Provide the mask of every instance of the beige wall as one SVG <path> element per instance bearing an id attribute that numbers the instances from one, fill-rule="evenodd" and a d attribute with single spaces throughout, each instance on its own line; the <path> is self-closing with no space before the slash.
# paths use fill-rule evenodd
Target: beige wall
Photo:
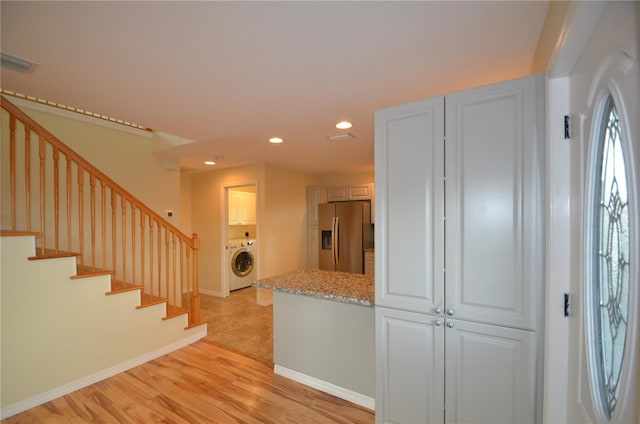
<path id="1" fill-rule="evenodd" d="M 266 169 L 265 204 L 266 211 L 265 220 L 259 223 L 263 237 L 260 238 L 258 247 L 261 260 L 259 272 L 259 277 L 266 277 L 306 268 L 306 259 L 307 255 L 306 246 L 306 189 L 310 177 L 304 173 L 268 165 Z"/>
<path id="2" fill-rule="evenodd" d="M 261 278 L 304 268 L 306 263 L 306 187 L 311 177 L 304 173 L 264 164 L 258 165 L 191 174 L 191 191 L 192 229 L 199 235 L 201 242 L 199 256 L 199 284 L 203 293 L 218 295 L 222 293 L 222 259 L 225 225 L 225 219 L 223 207 L 224 188 L 236 185 L 257 184 L 257 223 L 256 227 L 258 252 L 257 265 L 257 277 Z"/>
<path id="3" fill-rule="evenodd" d="M 191 221 L 192 231 L 198 234 L 201 241 L 199 255 L 199 285 L 203 293 L 221 295 L 221 258 L 226 228 L 225 223 L 225 216 L 223 208 L 224 188 L 229 186 L 251 184 L 256 184 L 257 194 L 257 237 L 259 242 L 263 239 L 261 231 L 263 227 L 265 206 L 264 198 L 262 191 L 265 184 L 265 164 L 191 174 Z M 258 252 L 258 273 L 260 267 L 262 251 Z"/>
<path id="4" fill-rule="evenodd" d="M 206 294 L 222 295 L 222 287 L 222 259 L 225 225 L 222 203 L 224 198 L 224 187 L 249 184 L 257 184 L 257 279 L 306 268 L 307 255 L 306 230 L 306 189 L 308 185 L 353 185 L 373 182 L 373 173 L 348 173 L 312 175 L 267 164 L 190 174 L 190 183 L 191 230 L 198 234 L 201 241 L 199 256 L 199 282 L 201 291 Z M 183 191 L 183 199 L 188 198 Z"/>
<path id="5" fill-rule="evenodd" d="M 560 35 L 570 3 L 569 1 L 550 1 L 546 16 L 533 59 L 531 71 L 531 75 L 545 73 L 551 57 L 559 42 Z"/>
<path id="6" fill-rule="evenodd" d="M 165 168 L 166 160 L 152 151 L 157 137 L 153 134 L 149 137 L 52 114 L 37 110 L 22 108 L 27 114 L 88 161 L 160 215 L 166 218 L 166 210 L 173 210 L 173 217 L 168 221 L 188 234 L 189 228 L 182 225 L 181 216 L 183 210 L 181 202 L 181 176 L 179 170 Z"/>
<path id="7" fill-rule="evenodd" d="M 314 185 L 325 186 L 355 185 L 374 183 L 374 171 L 370 172 L 358 173 L 342 173 L 320 174 L 314 176 Z"/>
<path id="8" fill-rule="evenodd" d="M 1 313 L 1 404 L 3 417 L 14 414 L 115 374 L 191 343 L 206 335 L 206 325 L 186 330 L 187 315 L 165 320 L 164 304 L 138 309 L 140 295 L 137 290 L 106 296 L 105 292 L 110 291 L 110 275 L 104 275 L 78 279 L 69 279 L 75 272 L 76 263 L 73 257 L 29 261 L 26 257 L 35 255 L 35 240 L 33 236 L 0 237 L 1 253 L 0 278 L 2 282 Z"/>

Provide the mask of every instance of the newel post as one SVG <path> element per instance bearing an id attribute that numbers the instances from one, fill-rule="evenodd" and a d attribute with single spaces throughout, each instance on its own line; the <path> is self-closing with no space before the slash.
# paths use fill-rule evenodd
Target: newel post
<path id="1" fill-rule="evenodd" d="M 200 302 L 198 282 L 199 267 L 198 266 L 198 253 L 200 241 L 198 237 L 197 233 L 193 233 L 192 239 L 193 245 L 193 291 L 191 307 L 192 308 L 191 312 L 192 322 L 197 323 L 201 321 L 200 312 Z"/>

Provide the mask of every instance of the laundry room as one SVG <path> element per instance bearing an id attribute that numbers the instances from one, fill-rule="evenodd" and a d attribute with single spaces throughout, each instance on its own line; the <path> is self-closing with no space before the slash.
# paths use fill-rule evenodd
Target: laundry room
<path id="1" fill-rule="evenodd" d="M 248 287 L 255 281 L 257 273 L 255 269 L 257 256 L 256 251 L 257 245 L 256 234 L 256 185 L 245 185 L 244 186 L 230 187 L 227 192 L 228 218 L 228 249 L 230 269 L 229 274 L 229 290 L 233 291 Z"/>

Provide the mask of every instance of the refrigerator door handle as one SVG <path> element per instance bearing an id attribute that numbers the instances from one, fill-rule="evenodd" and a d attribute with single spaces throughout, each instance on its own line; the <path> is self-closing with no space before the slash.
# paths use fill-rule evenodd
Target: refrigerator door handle
<path id="1" fill-rule="evenodd" d="M 333 247 L 334 265 L 338 266 L 339 258 L 339 217 L 334 217 L 334 228 Z"/>

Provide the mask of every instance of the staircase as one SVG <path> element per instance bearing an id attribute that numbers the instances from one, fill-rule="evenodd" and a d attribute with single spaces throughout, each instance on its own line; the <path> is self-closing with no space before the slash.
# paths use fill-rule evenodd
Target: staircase
<path id="1" fill-rule="evenodd" d="M 206 320 L 201 320 L 198 287 L 198 237 L 184 234 L 89 163 L 2 96 L 2 137 L 1 168 L 2 194 L 0 228 L 2 343 L 2 379 L 1 416 L 6 417 L 117 373 L 193 342 L 206 335 Z"/>

